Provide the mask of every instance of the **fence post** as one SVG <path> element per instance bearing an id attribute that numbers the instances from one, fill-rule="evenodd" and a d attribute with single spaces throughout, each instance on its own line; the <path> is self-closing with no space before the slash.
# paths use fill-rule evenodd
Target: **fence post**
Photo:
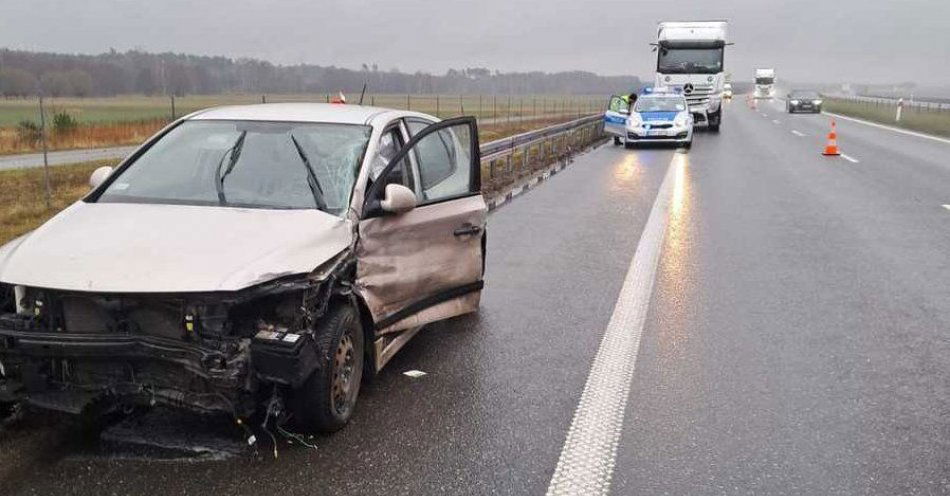
<path id="1" fill-rule="evenodd" d="M 496 103 L 497 103 L 496 95 L 494 93 L 492 96 L 492 109 L 493 121 L 498 119 L 497 118 L 497 107 Z"/>
<path id="2" fill-rule="evenodd" d="M 407 93 L 406 98 L 407 105 L 406 108 L 407 110 L 411 110 L 411 95 Z"/>
<path id="3" fill-rule="evenodd" d="M 435 115 L 437 118 L 440 117 L 440 100 L 439 95 L 436 95 L 436 113 Z"/>
<path id="4" fill-rule="evenodd" d="M 507 121 L 509 125 L 511 122 L 511 96 L 509 93 L 507 100 Z"/>
<path id="5" fill-rule="evenodd" d="M 170 94 L 171 108 L 171 119 L 173 122 L 176 118 L 175 99 L 175 98 L 173 93 L 171 96 Z"/>
<path id="6" fill-rule="evenodd" d="M 266 104 L 266 95 L 262 94 L 261 97 L 261 102 L 262 104 Z"/>
<path id="7" fill-rule="evenodd" d="M 478 96 L 478 109 L 477 116 L 478 118 L 482 118 L 482 110 L 483 112 L 482 103 L 482 96 L 480 93 Z"/>
<path id="8" fill-rule="evenodd" d="M 464 106 L 463 97 L 460 93 L 459 97 L 460 113 L 459 115 L 464 115 Z"/>
<path id="9" fill-rule="evenodd" d="M 39 96 L 39 105 L 41 125 L 41 138 L 43 151 L 44 171 L 45 195 L 45 203 L 48 211 L 51 207 L 51 195 L 50 174 L 48 160 L 48 149 L 46 132 L 45 111 L 43 103 L 43 94 L 41 89 Z"/>

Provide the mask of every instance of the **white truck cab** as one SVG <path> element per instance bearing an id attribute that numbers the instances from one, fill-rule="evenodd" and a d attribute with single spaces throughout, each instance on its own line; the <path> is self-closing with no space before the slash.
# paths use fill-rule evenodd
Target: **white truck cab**
<path id="1" fill-rule="evenodd" d="M 677 86 L 683 88 L 684 95 L 689 104 L 689 108 L 697 123 L 705 123 L 711 131 L 718 132 L 721 122 L 723 88 L 726 78 L 724 66 L 724 53 L 726 44 L 727 28 L 727 21 L 665 21 L 659 23 L 656 47 L 657 59 L 656 86 Z"/>
<path id="2" fill-rule="evenodd" d="M 772 99 L 775 95 L 775 68 L 756 68 L 754 76 L 754 86 L 753 97 L 757 99 Z"/>

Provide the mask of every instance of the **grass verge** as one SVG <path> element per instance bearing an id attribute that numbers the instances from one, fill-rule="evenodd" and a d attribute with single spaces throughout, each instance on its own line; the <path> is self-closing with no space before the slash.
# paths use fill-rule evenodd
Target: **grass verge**
<path id="1" fill-rule="evenodd" d="M 89 190 L 88 181 L 92 171 L 104 165 L 115 165 L 119 160 L 104 160 L 50 167 L 51 205 L 48 209 L 45 202 L 44 172 L 42 168 L 23 169 L 0 171 L 0 187 L 4 193 L 0 197 L 0 245 L 35 228 L 64 208 L 77 200 Z"/>
<path id="2" fill-rule="evenodd" d="M 883 105 L 870 102 L 856 102 L 829 98 L 825 98 L 823 104 L 823 110 L 869 121 L 935 135 L 950 137 L 950 111 L 931 111 L 909 108 L 903 109 L 901 122 L 895 122 L 896 106 L 892 105 Z"/>

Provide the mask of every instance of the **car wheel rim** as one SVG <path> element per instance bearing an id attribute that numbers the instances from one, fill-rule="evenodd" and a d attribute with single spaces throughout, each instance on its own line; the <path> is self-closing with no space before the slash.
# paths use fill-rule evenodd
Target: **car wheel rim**
<path id="1" fill-rule="evenodd" d="M 334 354 L 333 372 L 331 396 L 333 410 L 340 416 L 345 416 L 348 412 L 352 405 L 352 395 L 356 358 L 352 338 L 348 332 L 341 337 L 338 347 Z"/>

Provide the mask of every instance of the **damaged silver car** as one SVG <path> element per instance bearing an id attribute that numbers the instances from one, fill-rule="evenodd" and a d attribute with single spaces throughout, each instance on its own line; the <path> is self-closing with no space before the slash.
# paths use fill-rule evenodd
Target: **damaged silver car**
<path id="1" fill-rule="evenodd" d="M 441 121 L 424 114 L 359 106 L 296 103 L 226 107 L 197 112 L 169 125 L 113 170 L 105 167 L 92 173 L 92 192 L 34 231 L 0 248 L 0 406 L 19 402 L 36 408 L 78 413 L 91 409 L 163 404 L 201 412 L 225 412 L 241 420 L 277 401 L 300 428 L 334 432 L 351 418 L 362 379 L 375 373 L 425 324 L 477 310 L 484 280 L 486 205 L 480 191 L 480 157 L 475 119 L 468 116 Z"/>

